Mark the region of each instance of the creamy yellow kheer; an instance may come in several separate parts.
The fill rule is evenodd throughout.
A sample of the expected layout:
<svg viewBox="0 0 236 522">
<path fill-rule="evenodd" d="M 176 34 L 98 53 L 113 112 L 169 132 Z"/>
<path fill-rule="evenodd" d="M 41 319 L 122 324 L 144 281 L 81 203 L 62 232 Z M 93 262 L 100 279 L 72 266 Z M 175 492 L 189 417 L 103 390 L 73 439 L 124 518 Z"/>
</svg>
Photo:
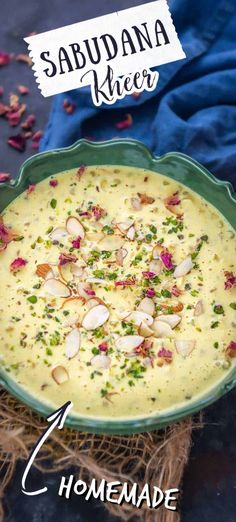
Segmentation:
<svg viewBox="0 0 236 522">
<path fill-rule="evenodd" d="M 75 414 L 98 417 L 136 417 L 175 408 L 194 399 L 223 379 L 236 354 L 235 326 L 236 322 L 235 233 L 220 213 L 190 189 L 164 176 L 137 168 L 104 166 L 88 167 L 80 166 L 78 170 L 67 171 L 46 179 L 36 186 L 31 186 L 4 210 L 0 224 L 0 360 L 2 366 L 21 387 L 47 405 L 58 407 L 68 400 L 73 401 Z"/>
</svg>

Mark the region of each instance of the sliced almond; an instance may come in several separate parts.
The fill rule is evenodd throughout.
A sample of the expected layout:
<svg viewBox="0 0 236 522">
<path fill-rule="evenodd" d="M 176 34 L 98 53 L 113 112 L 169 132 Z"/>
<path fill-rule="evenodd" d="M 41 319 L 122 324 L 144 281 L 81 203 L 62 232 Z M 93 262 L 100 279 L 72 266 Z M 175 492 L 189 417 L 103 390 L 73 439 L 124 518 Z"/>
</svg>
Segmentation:
<svg viewBox="0 0 236 522">
<path fill-rule="evenodd" d="M 153 322 L 153 317 L 149 314 L 142 311 L 137 310 L 132 312 L 128 315 L 128 320 L 134 322 L 134 324 L 138 326 L 142 323 L 146 323 L 149 326 L 151 326 Z"/>
<path fill-rule="evenodd" d="M 78 313 L 74 313 L 74 314 L 69 316 L 68 320 L 64 321 L 63 320 L 62 326 L 66 328 L 70 327 L 71 328 L 78 326 L 80 319 L 80 315 L 79 317 Z"/>
<path fill-rule="evenodd" d="M 147 314 L 151 315 L 152 317 L 155 311 L 155 305 L 152 299 L 148 297 L 146 297 L 142 299 L 137 308 L 137 310 L 144 312 Z"/>
<path fill-rule="evenodd" d="M 142 361 L 143 366 L 148 367 L 152 366 L 152 359 L 149 357 L 145 357 Z"/>
<path fill-rule="evenodd" d="M 96 297 L 93 297 L 87 301 L 86 304 L 87 308 L 91 309 L 92 308 L 98 305 L 99 304 L 103 304 L 103 302 L 100 298 Z"/>
<path fill-rule="evenodd" d="M 66 284 L 59 280 L 54 278 L 50 278 L 52 279 L 47 279 L 44 284 L 44 289 L 50 294 L 56 297 L 61 297 L 65 298 L 70 296 L 71 295 L 71 291 L 70 290 L 66 285 Z"/>
<path fill-rule="evenodd" d="M 191 256 L 189 256 L 179 264 L 175 269 L 173 275 L 176 278 L 184 276 L 188 273 L 189 273 L 192 268 L 193 268 L 193 264 Z"/>
<path fill-rule="evenodd" d="M 134 226 L 131 226 L 127 232 L 126 235 L 127 239 L 130 239 L 128 240 L 133 241 L 135 236 L 135 230 Z"/>
<path fill-rule="evenodd" d="M 127 249 L 121 248 L 116 252 L 116 262 L 119 266 L 123 266 L 123 262 L 128 253 Z"/>
<path fill-rule="evenodd" d="M 160 257 L 160 253 L 163 249 L 163 246 L 158 244 L 154 246 L 152 251 L 152 255 L 153 259 L 158 260 Z"/>
<path fill-rule="evenodd" d="M 69 264 L 61 265 L 59 263 L 58 268 L 58 276 L 60 279 L 61 280 L 66 283 L 70 280 L 71 276 L 70 267 L 69 269 Z M 67 274 L 67 278 L 66 276 Z M 69 278 L 68 276 L 69 274 Z"/>
<path fill-rule="evenodd" d="M 100 250 L 112 251 L 120 249 L 123 246 L 124 242 L 124 238 L 120 237 L 122 236 L 117 235 L 113 234 L 115 235 L 106 235 L 102 240 L 98 242 L 97 246 L 99 249 Z"/>
<path fill-rule="evenodd" d="M 178 206 L 174 205 L 171 205 L 165 204 L 166 209 L 173 214 L 180 218 L 182 217 L 182 213 L 178 211 Z"/>
<path fill-rule="evenodd" d="M 87 330 L 93 330 L 101 326 L 108 320 L 109 316 L 109 311 L 107 307 L 103 305 L 97 305 L 89 310 L 84 317 L 82 321 L 82 326 Z"/>
<path fill-rule="evenodd" d="M 86 239 L 89 241 L 94 242 L 98 242 L 102 240 L 105 236 L 106 235 L 101 232 L 90 232 L 86 233 Z"/>
<path fill-rule="evenodd" d="M 157 318 L 156 317 L 152 326 L 152 329 L 154 333 L 154 336 L 159 338 L 163 338 L 168 337 L 166 338 L 173 337 L 173 334 L 174 336 L 172 329 L 169 324 L 163 321 L 161 321 Z"/>
<path fill-rule="evenodd" d="M 78 328 L 74 328 L 67 334 L 66 339 L 65 355 L 70 359 L 74 357 L 78 352 L 80 347 L 81 341 L 80 330 L 79 332 Z"/>
<path fill-rule="evenodd" d="M 39 277 L 46 278 L 48 273 L 51 272 L 51 268 L 49 264 L 45 263 L 37 265 L 36 273 Z"/>
<path fill-rule="evenodd" d="M 162 269 L 162 264 L 159 260 L 155 259 L 154 259 L 150 262 L 149 267 L 149 271 L 153 272 L 157 275 L 159 275 Z"/>
<path fill-rule="evenodd" d="M 65 299 L 62 303 L 60 307 L 60 309 L 62 309 L 68 304 L 74 301 L 78 301 L 82 302 L 83 305 L 85 302 L 84 298 L 83 298 L 80 296 L 71 296 L 73 297 L 69 297 Z"/>
<path fill-rule="evenodd" d="M 86 267 L 82 267 L 75 264 L 71 264 L 71 268 L 70 269 L 72 274 L 76 277 L 82 278 L 84 276 L 85 268 Z"/>
<path fill-rule="evenodd" d="M 59 274 L 58 270 L 54 268 L 54 270 L 50 269 L 52 270 L 48 271 L 45 277 L 46 281 L 48 279 L 56 278 L 54 277 L 59 276 Z"/>
<path fill-rule="evenodd" d="M 102 284 L 107 284 L 107 281 L 105 279 L 93 277 L 88 277 L 86 280 L 87 283 Z"/>
<path fill-rule="evenodd" d="M 52 241 L 60 241 L 65 238 L 68 237 L 68 233 L 66 229 L 63 227 L 57 227 L 51 232 L 49 236 Z"/>
<path fill-rule="evenodd" d="M 204 310 L 203 305 L 203 301 L 201 300 L 199 300 L 196 304 L 194 308 L 194 316 L 199 316 L 203 314 Z"/>
<path fill-rule="evenodd" d="M 97 368 L 102 369 L 108 369 L 111 363 L 111 360 L 109 356 L 102 354 L 97 354 L 99 355 L 95 355 L 91 360 L 91 364 Z"/>
<path fill-rule="evenodd" d="M 131 204 L 133 208 L 133 209 L 138 211 L 142 209 L 142 205 L 140 199 L 137 197 L 132 197 L 131 200 Z"/>
<path fill-rule="evenodd" d="M 118 228 L 121 233 L 125 234 L 129 229 L 129 228 L 133 226 L 134 222 L 134 220 L 128 219 L 126 221 L 122 222 L 116 223 L 116 227 Z"/>
<path fill-rule="evenodd" d="M 139 346 L 144 341 L 144 337 L 139 335 L 129 335 L 125 336 L 122 336 L 117 338 L 115 342 L 116 348 L 120 351 L 130 352 L 132 351 Z"/>
<path fill-rule="evenodd" d="M 181 320 L 181 316 L 180 316 L 176 314 L 168 314 L 166 315 L 157 315 L 159 316 L 155 319 L 158 319 L 158 321 L 162 321 L 167 323 L 168 324 L 169 324 L 172 329 L 176 327 L 179 323 Z"/>
<path fill-rule="evenodd" d="M 129 311 L 122 310 L 122 311 L 117 310 L 117 311 L 119 318 L 119 319 L 124 320 L 128 319 L 129 315 L 130 317 L 131 312 Z"/>
<path fill-rule="evenodd" d="M 69 375 L 65 367 L 58 365 L 53 369 L 51 373 L 52 377 L 58 385 L 62 384 L 69 380 Z"/>
<path fill-rule="evenodd" d="M 83 239 L 85 235 L 84 227 L 83 226 L 77 217 L 70 216 L 67 220 L 66 223 L 66 229 L 68 233 L 69 234 L 75 236 L 80 236 L 81 239 Z"/>
<path fill-rule="evenodd" d="M 194 340 L 175 340 L 175 344 L 176 350 L 178 353 L 184 357 L 188 356 L 194 349 L 196 346 L 196 341 Z"/>
<path fill-rule="evenodd" d="M 139 335 L 145 337 L 145 338 L 153 336 L 153 331 L 145 322 L 141 323 L 138 329 L 138 331 Z"/>
</svg>

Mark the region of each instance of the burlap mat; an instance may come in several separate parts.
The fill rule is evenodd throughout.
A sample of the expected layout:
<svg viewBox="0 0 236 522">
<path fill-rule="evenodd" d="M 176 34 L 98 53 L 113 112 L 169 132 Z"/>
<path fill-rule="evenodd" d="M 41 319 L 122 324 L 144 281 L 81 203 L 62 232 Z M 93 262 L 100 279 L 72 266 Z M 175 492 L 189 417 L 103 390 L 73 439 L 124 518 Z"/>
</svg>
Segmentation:
<svg viewBox="0 0 236 522">
<path fill-rule="evenodd" d="M 65 428 L 61 431 L 54 431 L 50 438 L 41 450 L 35 463 L 36 467 L 46 473 L 63 471 L 71 466 L 75 466 L 78 471 L 78 477 L 83 478 L 89 483 L 93 477 L 100 481 L 103 477 L 108 481 L 116 481 L 134 483 L 139 483 L 141 490 L 145 483 L 158 486 L 163 490 L 180 487 L 184 469 L 188 460 L 191 443 L 192 428 L 201 424 L 199 418 L 194 420 L 190 417 L 163 430 L 129 436 L 108 436 L 87 434 L 78 432 Z M 29 453 L 48 423 L 16 400 L 8 393 L 0 387 L 0 522 L 4 519 L 3 503 L 5 491 L 12 478 L 18 459 L 27 460 Z M 179 522 L 181 516 L 176 512 L 170 511 L 162 507 L 156 510 L 147 509 L 145 502 L 141 509 L 137 509 L 130 504 L 125 503 L 121 506 L 106 502 L 104 507 L 123 521 L 154 522 Z"/>
</svg>

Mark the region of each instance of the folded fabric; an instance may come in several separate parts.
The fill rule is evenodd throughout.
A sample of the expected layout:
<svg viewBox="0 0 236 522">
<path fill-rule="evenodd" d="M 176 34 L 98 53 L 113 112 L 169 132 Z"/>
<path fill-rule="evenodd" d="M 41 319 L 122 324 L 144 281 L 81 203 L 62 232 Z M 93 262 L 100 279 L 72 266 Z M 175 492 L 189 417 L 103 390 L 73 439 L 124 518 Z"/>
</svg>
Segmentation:
<svg viewBox="0 0 236 522">
<path fill-rule="evenodd" d="M 181 151 L 197 159 L 219 177 L 235 182 L 236 162 L 236 58 L 235 38 L 236 16 L 236 0 L 218 0 L 174 0 L 169 3 L 175 26 L 187 57 L 187 59 L 164 65 L 158 68 L 160 79 L 154 92 L 144 92 L 137 98 L 128 96 L 112 105 L 102 104 L 101 108 L 93 105 L 89 88 L 75 90 L 55 96 L 53 103 L 48 125 L 41 143 L 41 151 L 70 145 L 80 138 L 85 137 L 94 140 L 104 140 L 119 136 L 123 138 L 127 137 L 141 140 L 158 156 L 170 151 Z M 124 118 L 127 113 L 132 115 L 133 123 L 130 127 L 122 130 L 116 129 L 116 123 Z M 65 98 L 76 107 L 71 115 L 62 108 Z"/>
</svg>

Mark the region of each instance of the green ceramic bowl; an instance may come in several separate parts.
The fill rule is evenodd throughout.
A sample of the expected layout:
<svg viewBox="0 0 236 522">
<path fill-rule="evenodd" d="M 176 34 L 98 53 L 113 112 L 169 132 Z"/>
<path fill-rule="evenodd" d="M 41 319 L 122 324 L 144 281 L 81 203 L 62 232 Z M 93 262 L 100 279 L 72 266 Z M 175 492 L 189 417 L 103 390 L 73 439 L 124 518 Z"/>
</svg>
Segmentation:
<svg viewBox="0 0 236 522">
<path fill-rule="evenodd" d="M 230 183 L 218 180 L 202 166 L 188 156 L 178 153 L 169 153 L 161 157 L 154 157 L 151 153 L 142 143 L 132 140 L 120 139 L 105 142 L 95 143 L 84 140 L 80 140 L 71 147 L 38 154 L 27 160 L 23 165 L 17 178 L 14 183 L 5 183 L 0 186 L 0 212 L 31 184 L 36 184 L 45 178 L 64 170 L 76 168 L 81 164 L 90 165 L 120 165 L 144 168 L 163 174 L 189 187 L 199 194 L 218 209 L 236 230 L 236 199 L 233 193 L 233 188 Z M 70 414 L 66 421 L 67 426 L 79 430 L 90 432 L 113 434 L 129 434 L 156 429 L 162 427 L 200 410 L 215 401 L 236 385 L 236 369 L 232 366 L 220 382 L 198 398 L 183 406 L 177 406 L 173 411 L 132 419 L 98 419 Z M 0 368 L 0 384 L 19 400 L 46 418 L 51 412 L 50 408 L 46 406 L 37 398 L 32 396 L 15 383 L 13 379 Z"/>
</svg>

